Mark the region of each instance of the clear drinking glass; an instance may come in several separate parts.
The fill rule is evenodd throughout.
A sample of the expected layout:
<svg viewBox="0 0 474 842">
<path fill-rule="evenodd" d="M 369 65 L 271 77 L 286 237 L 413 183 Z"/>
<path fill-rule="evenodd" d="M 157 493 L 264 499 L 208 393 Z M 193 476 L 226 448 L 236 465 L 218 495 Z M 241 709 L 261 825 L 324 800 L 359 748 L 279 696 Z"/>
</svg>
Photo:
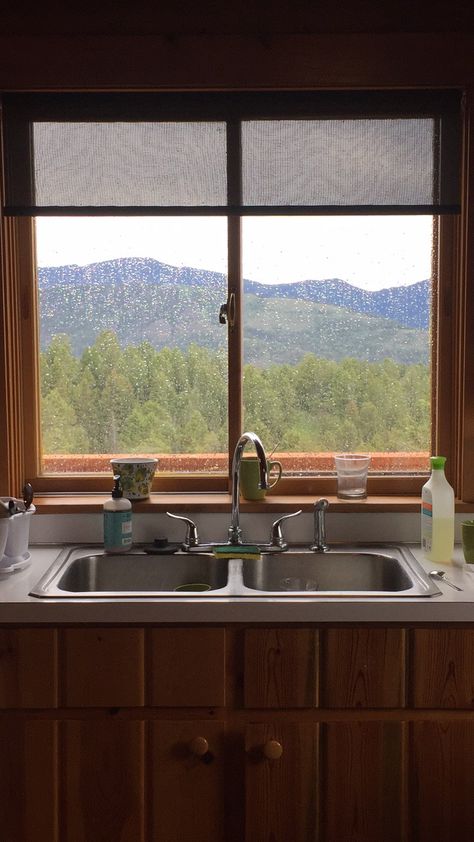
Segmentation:
<svg viewBox="0 0 474 842">
<path fill-rule="evenodd" d="M 334 456 L 337 478 L 337 497 L 345 499 L 358 499 L 367 497 L 367 479 L 368 469 L 370 462 L 370 456 L 366 455 L 352 454 L 343 454 Z"/>
</svg>

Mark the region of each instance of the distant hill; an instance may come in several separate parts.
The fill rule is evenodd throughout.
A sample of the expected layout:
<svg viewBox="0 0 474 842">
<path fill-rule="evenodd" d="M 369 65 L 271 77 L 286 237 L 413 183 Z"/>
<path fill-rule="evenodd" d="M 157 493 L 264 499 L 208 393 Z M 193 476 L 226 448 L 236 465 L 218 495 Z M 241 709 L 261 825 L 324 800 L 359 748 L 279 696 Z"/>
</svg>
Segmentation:
<svg viewBox="0 0 474 842">
<path fill-rule="evenodd" d="M 226 278 L 223 274 L 186 267 L 173 267 L 152 259 L 124 258 L 82 266 L 43 267 L 39 269 L 39 282 L 41 317 L 41 346 L 45 349 L 55 334 L 65 333 L 70 336 L 74 353 L 79 355 L 93 342 L 98 333 L 106 329 L 114 329 L 122 346 L 148 341 L 156 348 L 172 345 L 184 348 L 193 342 L 213 350 L 225 347 L 226 329 L 218 324 L 218 309 L 226 299 Z M 245 322 L 244 347 L 246 361 L 261 365 L 296 362 L 307 352 L 334 360 L 349 356 L 365 360 L 376 361 L 388 356 L 400 362 L 428 362 L 429 281 L 372 292 L 368 292 L 337 279 L 273 285 L 244 280 Z M 269 346 L 268 335 L 274 339 Z"/>
<path fill-rule="evenodd" d="M 430 293 L 430 281 L 423 281 L 407 286 L 394 287 L 370 292 L 338 279 L 309 280 L 292 284 L 266 285 L 245 280 L 245 291 L 261 297 L 296 299 L 333 305 L 368 315 L 379 316 L 393 320 L 399 324 L 408 327 L 427 329 L 429 325 Z"/>
</svg>

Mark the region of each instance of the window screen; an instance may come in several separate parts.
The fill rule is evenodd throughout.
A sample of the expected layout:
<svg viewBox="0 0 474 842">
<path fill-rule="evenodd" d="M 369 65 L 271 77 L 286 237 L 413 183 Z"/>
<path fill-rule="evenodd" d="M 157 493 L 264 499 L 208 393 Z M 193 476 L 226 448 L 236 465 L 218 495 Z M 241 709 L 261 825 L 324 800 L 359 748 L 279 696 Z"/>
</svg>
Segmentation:
<svg viewBox="0 0 474 842">
<path fill-rule="evenodd" d="M 198 122 L 120 122 L 116 123 L 34 122 L 32 129 L 34 171 L 33 176 L 35 203 L 40 206 L 120 207 L 225 205 L 226 201 L 226 132 L 224 123 Z"/>
<path fill-rule="evenodd" d="M 436 122 L 432 119 L 399 119 L 292 120 L 244 122 L 242 131 L 243 205 L 278 205 L 326 207 L 431 205 L 437 202 L 437 182 L 434 178 L 436 147 Z"/>
</svg>

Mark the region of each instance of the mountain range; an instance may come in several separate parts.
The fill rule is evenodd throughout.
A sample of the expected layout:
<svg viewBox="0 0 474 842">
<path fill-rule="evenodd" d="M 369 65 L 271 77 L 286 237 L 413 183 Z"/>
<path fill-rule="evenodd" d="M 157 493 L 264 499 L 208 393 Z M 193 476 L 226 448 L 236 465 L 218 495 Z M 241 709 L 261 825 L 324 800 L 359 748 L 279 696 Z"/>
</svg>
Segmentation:
<svg viewBox="0 0 474 842">
<path fill-rule="evenodd" d="M 98 333 L 109 328 L 115 331 L 122 346 L 148 341 L 157 349 L 167 346 L 186 348 L 191 342 L 215 350 L 226 346 L 226 329 L 218 324 L 218 311 L 227 296 L 225 274 L 187 267 L 174 267 L 150 258 L 121 258 L 82 266 L 39 267 L 38 278 L 40 300 L 41 348 L 45 349 L 55 334 L 64 333 L 70 336 L 73 352 L 78 355 L 95 340 Z M 244 354 L 246 362 L 262 365 L 274 363 L 296 363 L 306 352 L 336 360 L 348 356 L 375 362 L 388 356 L 399 362 L 427 362 L 429 350 L 428 333 L 430 301 L 430 281 L 369 292 L 338 279 L 312 280 L 281 284 L 265 284 L 246 279 L 244 283 Z"/>
</svg>

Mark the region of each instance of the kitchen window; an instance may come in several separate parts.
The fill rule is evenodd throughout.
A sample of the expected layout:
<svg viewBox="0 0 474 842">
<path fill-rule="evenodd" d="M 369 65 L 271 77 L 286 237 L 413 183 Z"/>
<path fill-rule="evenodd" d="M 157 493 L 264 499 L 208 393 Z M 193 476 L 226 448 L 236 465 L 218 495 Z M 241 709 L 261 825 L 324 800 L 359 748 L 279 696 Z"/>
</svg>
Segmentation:
<svg viewBox="0 0 474 842">
<path fill-rule="evenodd" d="M 5 197 L 4 237 L 15 257 L 5 269 L 13 287 L 16 277 L 28 328 L 21 351 L 22 390 L 24 473 L 42 490 L 97 490 L 108 487 L 108 459 L 118 451 L 160 454 L 160 489 L 225 490 L 231 450 L 243 428 L 255 429 L 269 449 L 285 452 L 283 491 L 317 493 L 333 489 L 331 452 L 351 449 L 385 453 L 385 461 L 375 465 L 369 488 L 376 493 L 418 492 L 431 449 L 454 454 L 452 407 L 456 400 L 456 378 L 451 377 L 458 326 L 448 308 L 460 306 L 458 256 L 460 197 L 460 95 L 446 92 L 98 95 L 13 95 L 4 97 Z M 401 253 L 405 242 L 397 230 L 421 230 L 429 272 L 417 292 L 422 304 L 399 285 L 382 298 L 326 275 L 315 247 L 318 225 L 336 243 L 339 231 L 356 232 L 363 221 Z M 311 297 L 308 283 L 255 279 L 249 257 L 255 249 L 295 263 L 302 258 L 304 239 L 314 251 Z M 126 241 L 133 230 L 148 231 L 150 244 L 181 242 L 183 255 L 194 238 L 212 266 L 134 253 Z M 108 236 L 115 242 L 106 258 L 77 263 L 78 242 L 86 253 L 94 236 L 104 246 Z M 379 244 L 346 232 L 339 245 L 350 253 L 349 239 L 359 244 L 349 257 Z M 60 256 L 52 266 L 55 236 Z"/>
</svg>

